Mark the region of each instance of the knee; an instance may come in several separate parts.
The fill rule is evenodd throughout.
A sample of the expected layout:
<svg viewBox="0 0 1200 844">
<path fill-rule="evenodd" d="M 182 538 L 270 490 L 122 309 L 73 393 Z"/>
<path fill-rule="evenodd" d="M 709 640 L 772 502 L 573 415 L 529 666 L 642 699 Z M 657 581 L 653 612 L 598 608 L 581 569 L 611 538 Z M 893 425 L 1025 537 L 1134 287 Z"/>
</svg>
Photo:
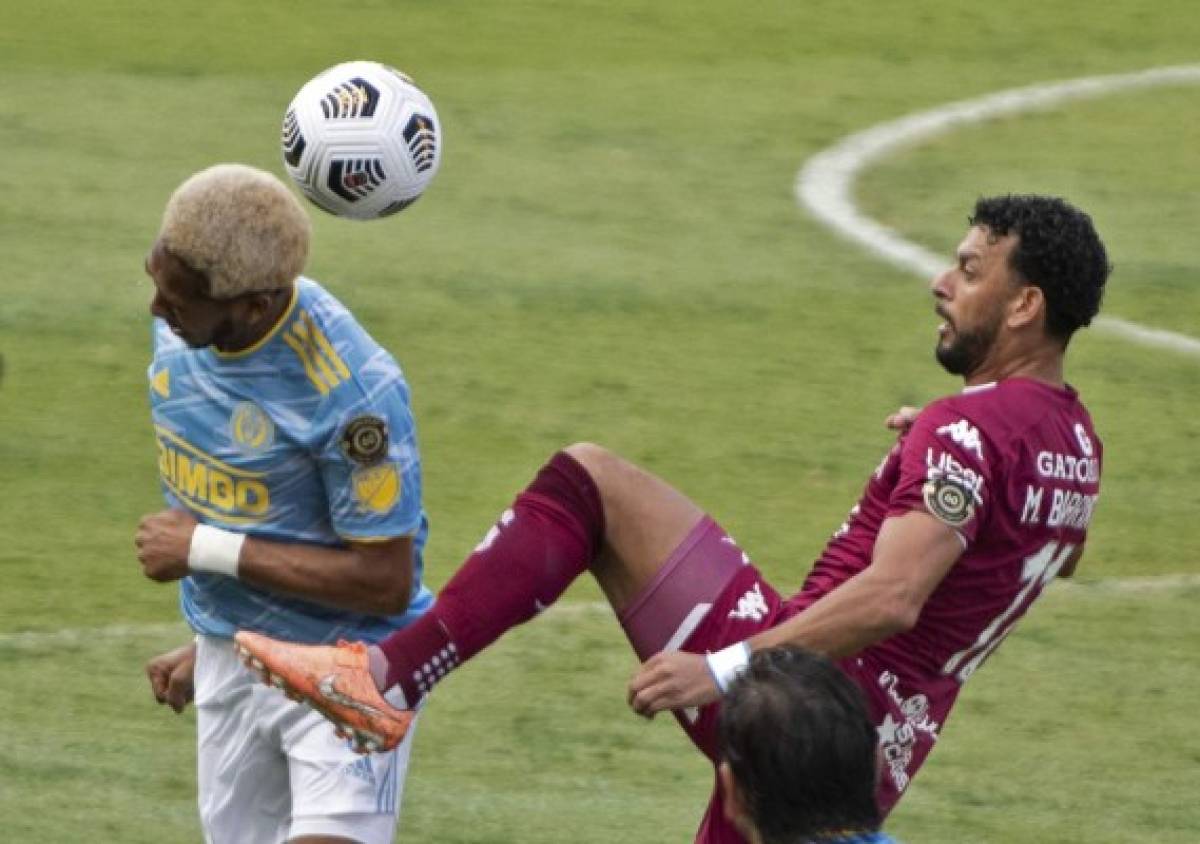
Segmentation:
<svg viewBox="0 0 1200 844">
<path fill-rule="evenodd" d="M 579 463 L 589 475 L 598 488 L 602 489 L 606 486 L 605 479 L 612 474 L 612 469 L 620 463 L 621 459 L 615 453 L 604 447 L 590 442 L 577 442 L 561 450 Z"/>
<path fill-rule="evenodd" d="M 562 450 L 569 455 L 594 478 L 603 473 L 606 466 L 611 466 L 613 462 L 620 459 L 603 445 L 593 443 L 572 443 Z"/>
</svg>

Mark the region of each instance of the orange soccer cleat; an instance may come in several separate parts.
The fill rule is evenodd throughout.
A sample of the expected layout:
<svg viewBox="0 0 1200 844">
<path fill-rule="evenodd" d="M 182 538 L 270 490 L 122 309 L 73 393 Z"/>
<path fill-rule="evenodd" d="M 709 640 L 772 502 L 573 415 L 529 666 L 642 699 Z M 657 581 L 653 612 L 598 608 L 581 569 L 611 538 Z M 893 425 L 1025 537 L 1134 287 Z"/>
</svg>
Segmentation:
<svg viewBox="0 0 1200 844">
<path fill-rule="evenodd" d="M 396 709 L 386 702 L 377 689 L 370 673 L 366 648 L 361 642 L 339 642 L 337 646 L 314 646 L 283 642 L 250 631 L 239 631 L 235 636 L 235 649 L 246 665 L 261 675 L 263 681 L 280 689 L 291 699 L 303 701 L 321 713 L 336 726 L 339 734 L 351 740 L 357 752 L 375 752 L 391 750 L 403 740 L 415 715 L 412 711 Z"/>
</svg>

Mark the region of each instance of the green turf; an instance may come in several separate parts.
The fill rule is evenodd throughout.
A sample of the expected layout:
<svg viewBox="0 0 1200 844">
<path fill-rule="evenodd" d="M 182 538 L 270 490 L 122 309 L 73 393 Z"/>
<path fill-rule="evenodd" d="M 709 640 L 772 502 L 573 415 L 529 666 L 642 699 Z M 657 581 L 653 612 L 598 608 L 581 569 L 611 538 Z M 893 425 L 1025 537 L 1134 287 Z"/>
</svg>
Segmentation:
<svg viewBox="0 0 1200 844">
<path fill-rule="evenodd" d="M 375 57 L 409 70 L 436 98 L 448 138 L 444 166 L 428 196 L 400 217 L 373 225 L 316 216 L 311 273 L 332 288 L 401 360 L 414 387 L 431 519 L 430 581 L 440 583 L 551 449 L 579 438 L 605 442 L 677 482 L 726 524 L 782 588 L 795 585 L 889 443 L 879 421 L 890 410 L 955 388 L 930 360 L 936 320 L 920 281 L 877 262 L 797 210 L 791 184 L 804 159 L 848 133 L 937 104 L 1033 82 L 1195 61 L 1200 15 L 1192 2 L 950 4 L 937 0 L 897 3 L 464 3 L 0 2 L 0 249 L 5 258 L 0 313 L 0 491 L 0 633 L 164 624 L 175 619 L 174 590 L 141 579 L 130 545 L 137 517 L 159 506 L 146 403 L 148 282 L 140 269 L 168 192 L 194 170 L 223 159 L 279 170 L 277 125 L 290 94 L 319 68 L 348 58 Z M 1196 677 L 1186 667 L 1200 640 L 1188 592 L 1054 594 L 970 686 L 940 748 L 893 821 L 909 841 L 1186 841 L 1200 823 L 1190 717 Z M 410 841 L 689 840 L 710 775 L 669 724 L 641 725 L 623 711 L 623 685 L 633 663 L 608 620 L 582 613 L 523 630 L 447 683 L 423 725 L 404 813 Z M 926 246 L 949 251 L 981 191 L 1062 191 L 1092 211 L 1118 265 L 1106 306 L 1111 314 L 1200 336 L 1197 260 L 1196 86 L 1125 94 L 963 129 L 889 159 L 865 175 L 857 192 L 864 209 Z M 152 706 L 139 671 L 143 659 L 178 637 L 155 630 L 52 647 L 0 637 L 0 826 L 6 839 L 53 841 L 196 840 L 190 724 Z M 1076 340 L 1069 375 L 1088 400 L 1107 448 L 1105 486 L 1081 579 L 1194 572 L 1200 559 L 1200 488 L 1191 477 L 1199 434 L 1199 362 L 1094 332 Z M 570 600 L 595 600 L 585 585 Z"/>
</svg>

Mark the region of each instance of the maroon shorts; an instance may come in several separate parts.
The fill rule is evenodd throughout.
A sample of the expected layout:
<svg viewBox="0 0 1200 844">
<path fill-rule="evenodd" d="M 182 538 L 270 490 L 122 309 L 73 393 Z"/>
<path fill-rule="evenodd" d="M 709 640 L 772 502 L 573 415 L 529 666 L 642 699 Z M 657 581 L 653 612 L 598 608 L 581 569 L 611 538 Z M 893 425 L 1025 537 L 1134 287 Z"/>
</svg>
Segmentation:
<svg viewBox="0 0 1200 844">
<path fill-rule="evenodd" d="M 732 539 L 706 515 L 677 548 L 645 591 L 621 614 L 620 621 L 636 653 L 643 661 L 659 651 L 676 649 L 694 653 L 717 651 L 779 624 L 802 611 L 808 602 L 785 603 Z M 939 707 L 918 690 L 901 688 L 900 680 L 872 661 L 869 650 L 860 656 L 842 660 L 839 664 L 863 692 L 872 718 L 881 732 L 882 774 L 876 798 L 884 815 L 892 808 L 936 740 L 939 724 L 928 716 L 944 719 L 950 701 Z M 691 740 L 710 760 L 717 761 L 717 727 L 720 702 L 674 714 Z M 711 844 L 744 841 L 724 817 L 716 789 L 696 840 Z"/>
<path fill-rule="evenodd" d="M 652 583 L 620 616 L 620 621 L 638 657 L 643 661 L 659 651 L 674 650 L 703 653 L 719 650 L 780 623 L 788 615 L 779 594 L 764 579 L 737 544 L 711 518 L 705 516 L 667 560 Z M 717 704 L 674 714 L 696 746 L 711 759 L 716 758 L 716 729 L 718 708 Z"/>
</svg>

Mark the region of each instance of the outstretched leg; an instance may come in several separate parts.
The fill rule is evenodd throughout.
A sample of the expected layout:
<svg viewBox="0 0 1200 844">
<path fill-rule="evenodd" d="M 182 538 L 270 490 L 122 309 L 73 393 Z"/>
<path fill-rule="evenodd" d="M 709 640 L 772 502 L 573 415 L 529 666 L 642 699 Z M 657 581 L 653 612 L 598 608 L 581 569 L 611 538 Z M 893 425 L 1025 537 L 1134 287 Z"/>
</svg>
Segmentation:
<svg viewBox="0 0 1200 844">
<path fill-rule="evenodd" d="M 666 645 L 671 632 L 661 632 L 655 607 L 636 615 L 678 549 L 711 524 L 697 505 L 662 480 L 601 447 L 580 442 L 554 455 L 501 517 L 441 591 L 433 607 L 420 619 L 370 648 L 367 657 L 378 688 L 399 687 L 412 708 L 452 669 L 555 601 L 577 576 L 591 570 L 642 658 Z M 369 719 L 361 724 L 337 715 L 342 705 L 332 696 L 317 697 L 288 680 L 290 690 L 305 697 L 343 727 L 362 727 L 366 733 L 374 715 L 361 709 L 345 714 Z M 293 669 L 282 664 L 279 650 L 267 654 L 257 636 L 238 634 L 238 644 L 287 679 Z M 311 662 L 350 661 L 350 654 L 327 654 Z M 307 685 L 319 691 L 319 671 L 312 671 Z M 376 709 L 380 701 L 371 696 L 369 709 Z"/>
<path fill-rule="evenodd" d="M 439 594 L 436 603 L 423 618 L 379 643 L 388 664 L 385 686 L 400 685 L 410 703 L 417 700 L 452 669 L 555 601 L 577 576 L 590 569 L 618 615 L 652 582 L 663 562 L 704 516 L 698 507 L 668 484 L 599 446 L 578 443 L 553 456 L 505 512 Z"/>
</svg>

